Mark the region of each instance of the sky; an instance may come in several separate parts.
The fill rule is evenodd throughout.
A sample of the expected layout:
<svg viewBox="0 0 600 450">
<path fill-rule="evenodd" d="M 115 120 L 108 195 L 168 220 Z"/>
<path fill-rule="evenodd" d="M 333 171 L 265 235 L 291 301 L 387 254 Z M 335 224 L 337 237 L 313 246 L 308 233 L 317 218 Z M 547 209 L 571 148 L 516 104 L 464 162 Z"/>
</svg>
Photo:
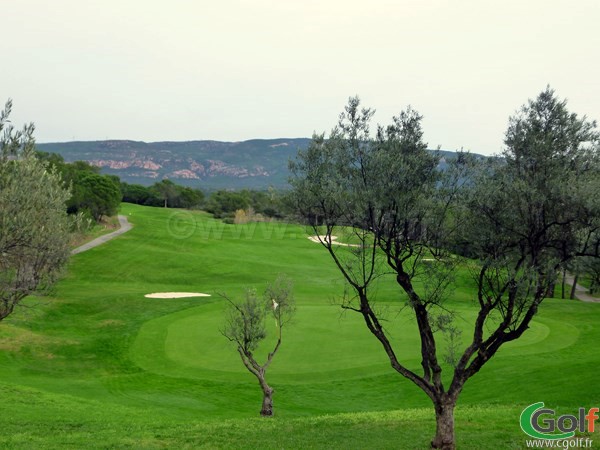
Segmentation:
<svg viewBox="0 0 600 450">
<path fill-rule="evenodd" d="M 424 116 L 423 126 L 429 147 L 489 154 L 501 152 L 509 116 L 550 84 L 560 98 L 567 98 L 569 110 L 600 121 L 600 2 L 596 0 L 453 0 L 304 0 L 300 1 L 270 0 L 168 1 L 142 0 L 0 0 L 0 103 L 13 98 L 13 124 L 35 122 L 37 142 L 116 139 L 151 141 L 215 140 L 238 141 L 255 138 L 306 137 L 331 130 L 350 96 L 358 95 L 364 105 L 376 109 L 375 123 L 386 124 L 409 104 Z"/>
</svg>

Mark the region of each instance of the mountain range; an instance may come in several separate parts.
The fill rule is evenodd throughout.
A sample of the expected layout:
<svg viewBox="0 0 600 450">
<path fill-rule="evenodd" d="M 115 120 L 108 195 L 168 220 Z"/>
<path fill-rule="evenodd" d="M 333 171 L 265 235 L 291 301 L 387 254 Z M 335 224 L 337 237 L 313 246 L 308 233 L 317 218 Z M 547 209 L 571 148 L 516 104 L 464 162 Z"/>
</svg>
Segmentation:
<svg viewBox="0 0 600 450">
<path fill-rule="evenodd" d="M 167 178 L 178 184 L 207 190 L 224 189 L 265 189 L 271 186 L 275 188 L 286 188 L 289 174 L 288 160 L 295 157 L 299 149 L 305 149 L 311 141 L 307 138 L 256 139 L 239 142 L 227 142 L 207 140 L 176 142 L 145 142 L 126 140 L 82 141 L 36 144 L 39 151 L 60 154 L 66 162 L 85 161 L 101 169 L 101 173 L 118 175 L 123 182 L 148 185 Z M 454 152 L 442 151 L 442 165 L 445 157 L 452 157 Z"/>
</svg>

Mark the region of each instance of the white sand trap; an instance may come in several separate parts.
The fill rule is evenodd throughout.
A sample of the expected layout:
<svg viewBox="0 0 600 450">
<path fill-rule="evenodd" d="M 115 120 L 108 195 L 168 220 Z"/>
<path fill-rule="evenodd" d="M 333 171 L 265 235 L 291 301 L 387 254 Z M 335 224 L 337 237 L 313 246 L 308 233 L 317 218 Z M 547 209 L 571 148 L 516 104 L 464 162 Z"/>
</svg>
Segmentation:
<svg viewBox="0 0 600 450">
<path fill-rule="evenodd" d="M 326 242 L 329 243 L 329 238 L 327 235 L 318 235 L 314 236 L 309 236 L 308 239 L 316 243 Z M 331 242 L 330 242 L 332 245 L 336 245 L 350 247 L 359 247 L 359 245 L 357 244 L 350 244 L 337 242 L 338 237 L 333 235 L 331 237 Z"/>
<path fill-rule="evenodd" d="M 310 236 L 307 238 L 313 242 L 319 243 L 322 241 L 328 242 L 328 236 L 324 235 L 318 235 L 314 236 Z M 336 236 L 332 235 L 331 238 L 332 243 L 338 244 L 340 243 L 334 242 L 339 238 Z"/>
<path fill-rule="evenodd" d="M 178 298 L 201 297 L 209 297 L 211 294 L 200 293 L 178 292 L 164 292 L 162 293 L 153 293 L 144 295 L 147 298 L 159 298 L 163 299 L 170 298 Z"/>
</svg>

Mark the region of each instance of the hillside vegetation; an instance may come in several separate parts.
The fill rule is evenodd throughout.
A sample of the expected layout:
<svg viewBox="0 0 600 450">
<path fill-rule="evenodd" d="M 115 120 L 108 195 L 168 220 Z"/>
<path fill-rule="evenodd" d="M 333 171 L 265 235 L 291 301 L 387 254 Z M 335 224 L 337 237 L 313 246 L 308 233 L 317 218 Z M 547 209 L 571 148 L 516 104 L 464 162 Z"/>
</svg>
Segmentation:
<svg viewBox="0 0 600 450">
<path fill-rule="evenodd" d="M 150 143 L 125 140 L 93 141 L 83 141 L 36 144 L 40 151 L 60 154 L 67 162 L 86 161 L 100 168 L 103 174 L 117 175 L 122 181 L 132 184 L 150 185 L 166 177 L 178 184 L 206 190 L 221 189 L 252 189 L 283 188 L 288 186 L 288 161 L 296 155 L 299 149 L 306 149 L 311 139 L 303 138 L 296 139 L 257 139 L 239 142 L 202 141 L 174 142 L 154 142 Z M 454 152 L 441 151 L 443 157 L 452 157 Z"/>
<path fill-rule="evenodd" d="M 178 142 L 156 142 L 150 143 L 120 140 L 37 144 L 40 151 L 61 154 L 67 162 L 82 160 L 101 168 L 103 174 L 118 175 L 122 181 L 135 184 L 149 185 L 166 178 L 180 184 L 205 189 L 236 188 L 246 188 L 265 189 L 271 186 L 279 188 L 287 184 L 288 171 L 287 166 L 289 158 L 295 156 L 299 148 L 308 146 L 309 139 L 275 139 L 265 140 L 257 139 L 243 142 L 198 141 Z"/>
</svg>

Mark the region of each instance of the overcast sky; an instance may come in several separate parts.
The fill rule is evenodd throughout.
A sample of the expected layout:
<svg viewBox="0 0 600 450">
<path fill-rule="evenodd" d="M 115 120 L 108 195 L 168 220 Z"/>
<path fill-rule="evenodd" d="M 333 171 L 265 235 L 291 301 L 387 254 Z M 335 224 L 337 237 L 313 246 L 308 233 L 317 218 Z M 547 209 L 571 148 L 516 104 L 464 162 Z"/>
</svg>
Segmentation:
<svg viewBox="0 0 600 450">
<path fill-rule="evenodd" d="M 561 98 L 568 98 L 570 110 L 600 120 L 600 0 L 505 0 L 501 1 L 471 0 L 359 0 L 263 0 L 171 1 L 135 0 L 0 0 L 0 103 L 10 97 L 14 100 L 13 123 L 35 122 L 37 142 L 109 139 L 128 139 L 148 141 L 209 139 L 235 141 L 254 138 L 309 137 L 315 132 L 330 131 L 350 95 L 359 95 L 365 105 L 377 109 L 376 121 L 383 124 L 409 104 L 424 116 L 425 137 L 430 147 L 463 148 L 486 154 L 500 152 L 509 115 L 550 84 Z"/>
</svg>

